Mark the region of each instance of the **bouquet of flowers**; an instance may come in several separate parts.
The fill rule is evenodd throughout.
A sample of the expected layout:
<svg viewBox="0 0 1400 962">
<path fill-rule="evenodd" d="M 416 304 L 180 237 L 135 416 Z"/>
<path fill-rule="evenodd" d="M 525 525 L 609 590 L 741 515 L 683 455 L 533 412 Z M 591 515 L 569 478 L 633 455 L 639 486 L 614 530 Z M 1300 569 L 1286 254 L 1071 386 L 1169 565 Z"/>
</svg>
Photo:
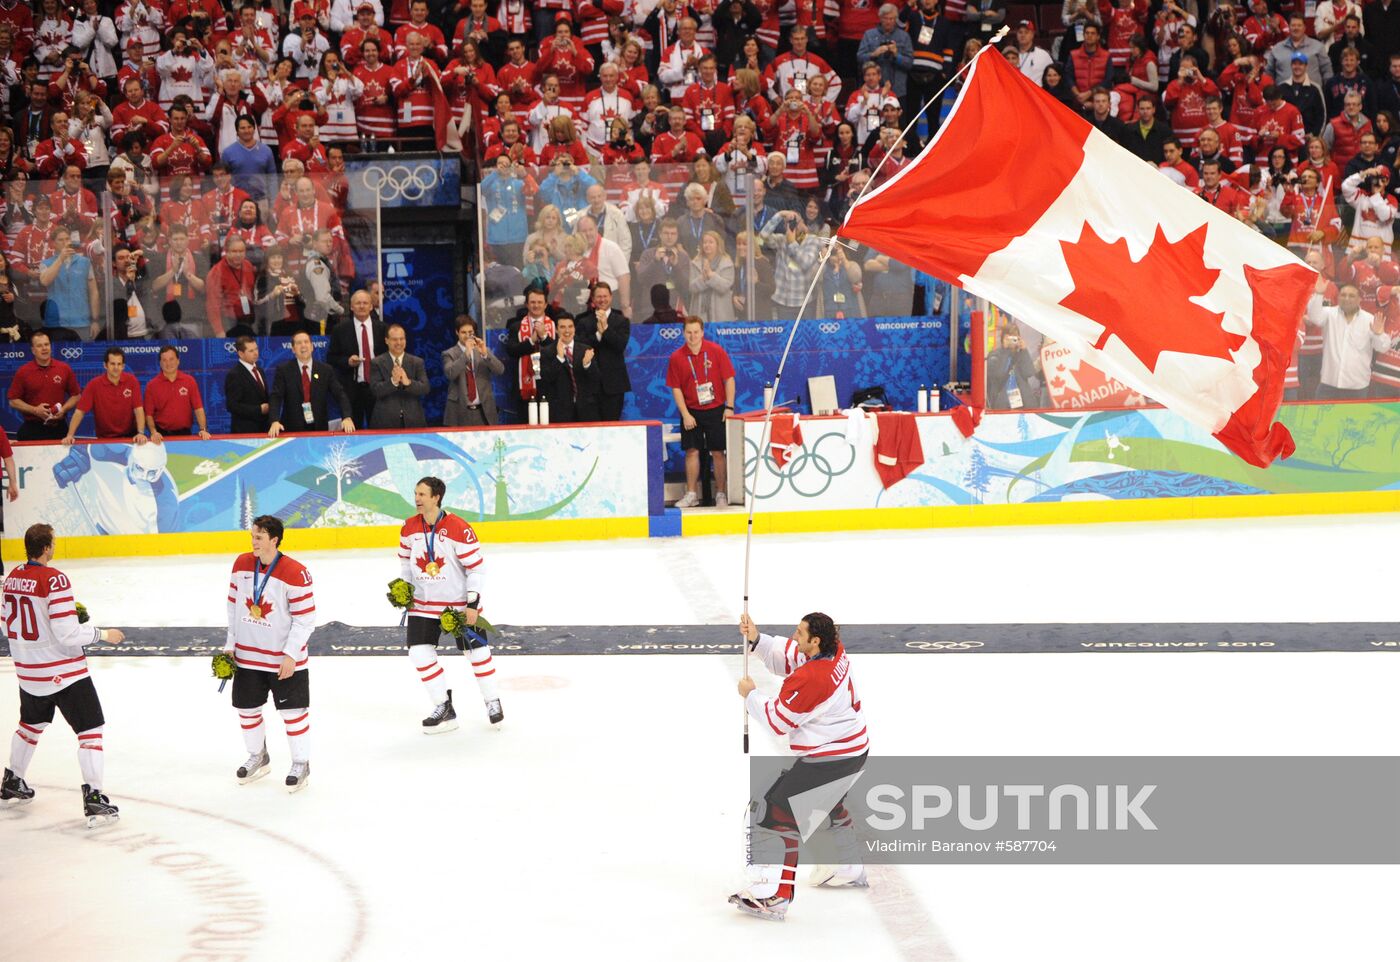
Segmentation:
<svg viewBox="0 0 1400 962">
<path fill-rule="evenodd" d="M 87 623 L 90 619 L 90 616 L 85 606 L 81 603 L 75 601 L 75 607 L 79 624 Z"/>
<path fill-rule="evenodd" d="M 221 650 L 212 655 L 212 676 L 221 681 L 217 691 L 222 692 L 228 680 L 233 677 L 237 669 L 235 661 L 229 652 Z"/>
<path fill-rule="evenodd" d="M 411 605 L 414 597 L 414 592 L 412 584 L 401 578 L 396 578 L 388 583 L 388 591 L 386 597 L 394 607 L 406 609 Z"/>
<path fill-rule="evenodd" d="M 495 628 L 484 617 L 478 616 L 475 625 L 469 623 L 462 608 L 447 608 L 440 617 L 440 625 L 442 632 L 453 636 L 457 640 L 458 648 L 464 651 L 467 649 L 469 637 L 482 643 L 486 643 L 488 633 L 495 633 Z"/>
</svg>

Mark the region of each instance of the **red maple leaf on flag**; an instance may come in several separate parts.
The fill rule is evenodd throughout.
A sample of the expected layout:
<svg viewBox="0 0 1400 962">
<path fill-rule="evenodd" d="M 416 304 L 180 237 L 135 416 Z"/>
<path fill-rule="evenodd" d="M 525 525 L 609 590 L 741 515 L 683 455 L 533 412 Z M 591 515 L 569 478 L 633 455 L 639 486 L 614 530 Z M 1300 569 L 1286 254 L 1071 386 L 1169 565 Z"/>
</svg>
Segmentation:
<svg viewBox="0 0 1400 962">
<path fill-rule="evenodd" d="M 1077 243 L 1061 241 L 1061 247 L 1076 288 L 1060 304 L 1102 324 L 1104 329 L 1094 347 L 1102 350 L 1111 336 L 1115 336 L 1153 373 L 1163 351 L 1232 360 L 1230 351 L 1239 349 L 1248 338 L 1225 331 L 1220 324 L 1222 316 L 1188 300 L 1212 289 L 1220 270 L 1205 266 L 1203 255 L 1207 224 L 1173 244 L 1168 242 L 1159 224 L 1150 247 L 1141 260 L 1133 262 L 1125 238 L 1107 244 L 1086 221 Z"/>
</svg>

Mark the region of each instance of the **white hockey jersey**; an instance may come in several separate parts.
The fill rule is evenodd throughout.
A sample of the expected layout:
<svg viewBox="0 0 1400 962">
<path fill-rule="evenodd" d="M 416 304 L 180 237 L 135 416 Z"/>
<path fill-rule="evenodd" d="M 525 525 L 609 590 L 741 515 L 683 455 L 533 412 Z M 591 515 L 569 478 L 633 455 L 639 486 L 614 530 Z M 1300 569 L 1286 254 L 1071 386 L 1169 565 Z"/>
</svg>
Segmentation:
<svg viewBox="0 0 1400 962">
<path fill-rule="evenodd" d="M 297 671 L 306 668 L 309 660 L 308 644 L 315 625 L 315 606 L 311 573 L 300 563 L 285 555 L 278 555 L 269 569 L 255 572 L 256 558 L 252 551 L 238 556 L 232 568 L 228 596 L 228 632 L 226 649 L 232 652 L 239 669 L 278 672 L 284 655 L 293 657 Z M 262 589 L 260 596 L 256 593 L 255 574 Z"/>
<path fill-rule="evenodd" d="M 434 526 L 429 526 L 420 514 L 408 518 L 401 530 L 398 556 L 401 562 L 401 577 L 414 586 L 414 599 L 408 613 L 415 617 L 438 618 L 447 607 L 462 607 L 470 590 L 481 594 L 483 561 L 476 536 L 470 524 L 455 515 L 443 512 Z M 432 548 L 430 553 L 428 539 L 431 532 Z"/>
<path fill-rule="evenodd" d="M 777 697 L 767 700 L 757 688 L 746 697 L 746 707 L 751 716 L 768 727 L 775 735 L 788 737 L 791 751 L 812 759 L 855 755 L 870 750 L 866 724 L 850 673 L 850 660 L 839 642 L 834 656 L 808 659 L 799 651 L 795 640 L 761 634 L 753 651 L 769 670 L 785 679 Z"/>
<path fill-rule="evenodd" d="M 66 575 L 54 568 L 27 561 L 15 567 L 5 580 L 3 590 L 3 618 L 17 677 L 21 690 L 34 695 L 52 695 L 89 674 L 83 646 L 99 641 L 98 628 L 78 623 L 73 590 Z"/>
</svg>

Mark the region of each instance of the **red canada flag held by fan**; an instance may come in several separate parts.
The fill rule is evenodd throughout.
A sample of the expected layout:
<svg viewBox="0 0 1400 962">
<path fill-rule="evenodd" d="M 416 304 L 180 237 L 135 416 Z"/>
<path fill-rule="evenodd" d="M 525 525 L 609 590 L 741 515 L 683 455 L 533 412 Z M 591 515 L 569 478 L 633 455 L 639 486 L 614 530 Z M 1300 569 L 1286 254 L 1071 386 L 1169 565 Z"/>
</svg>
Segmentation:
<svg viewBox="0 0 1400 962">
<path fill-rule="evenodd" d="M 1038 89 L 996 53 L 976 58 L 952 113 L 917 161 L 854 205 L 839 233 L 987 299 L 1031 324 L 1096 367 L 1209 431 L 1231 451 L 1260 468 L 1294 451 L 1292 437 L 1273 418 L 1282 399 L 1283 378 L 1316 273 L 1290 253 L 1162 176 Z"/>
</svg>

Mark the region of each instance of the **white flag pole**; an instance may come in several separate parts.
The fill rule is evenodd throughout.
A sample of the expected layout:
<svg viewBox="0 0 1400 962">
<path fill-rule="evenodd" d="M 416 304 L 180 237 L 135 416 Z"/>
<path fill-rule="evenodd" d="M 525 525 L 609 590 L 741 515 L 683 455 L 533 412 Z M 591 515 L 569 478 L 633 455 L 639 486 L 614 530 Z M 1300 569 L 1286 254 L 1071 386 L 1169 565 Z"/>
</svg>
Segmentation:
<svg viewBox="0 0 1400 962">
<path fill-rule="evenodd" d="M 774 379 L 771 397 L 765 403 L 763 424 L 761 429 L 753 485 L 751 489 L 746 486 L 747 513 L 743 584 L 743 615 L 749 616 L 751 553 L 758 473 L 757 468 L 766 456 L 774 404 L 781 395 L 781 378 L 796 335 L 826 263 L 838 239 L 834 236 L 828 239 L 788 336 Z M 907 136 L 930 106 L 941 101 L 943 94 L 986 50 L 991 49 L 1008 34 L 1009 28 L 1004 25 L 979 52 L 952 77 L 921 109 L 901 133 L 901 138 Z M 745 706 L 743 721 L 743 753 L 749 754 L 749 715 Z M 888 156 L 887 152 L 851 206 L 855 204 L 874 181 Z M 749 676 L 749 643 L 743 639 L 743 676 Z"/>
</svg>

